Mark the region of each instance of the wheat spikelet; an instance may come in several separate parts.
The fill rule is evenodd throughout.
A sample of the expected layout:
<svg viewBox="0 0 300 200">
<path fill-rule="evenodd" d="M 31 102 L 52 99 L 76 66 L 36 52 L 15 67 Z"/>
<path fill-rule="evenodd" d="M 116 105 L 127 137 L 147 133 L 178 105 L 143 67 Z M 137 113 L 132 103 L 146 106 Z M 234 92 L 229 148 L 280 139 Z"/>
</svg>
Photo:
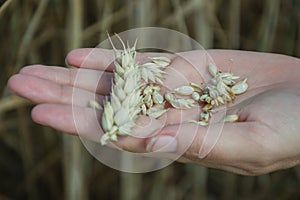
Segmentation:
<svg viewBox="0 0 300 200">
<path fill-rule="evenodd" d="M 146 85 L 143 89 L 142 92 L 143 103 L 141 106 L 143 116 L 144 115 L 149 116 L 154 118 L 158 118 L 168 110 L 168 109 L 163 108 L 165 107 L 165 103 L 163 95 L 160 92 L 161 88 L 159 84 L 163 84 L 163 75 L 166 73 L 163 71 L 168 65 L 169 67 L 171 60 L 165 57 L 153 57 L 152 59 L 151 57 L 151 62 L 143 63 L 145 64 L 140 65 L 140 73 L 142 78 Z"/>
<path fill-rule="evenodd" d="M 140 66 L 140 72 L 143 79 L 147 84 L 149 82 L 163 84 L 163 80 L 162 82 L 164 71 L 162 70 L 168 66 L 169 66 L 170 62 L 171 62 L 170 59 L 169 59 L 165 57 L 154 57 L 150 60 L 152 60 L 152 62 L 148 62 Z"/>
</svg>

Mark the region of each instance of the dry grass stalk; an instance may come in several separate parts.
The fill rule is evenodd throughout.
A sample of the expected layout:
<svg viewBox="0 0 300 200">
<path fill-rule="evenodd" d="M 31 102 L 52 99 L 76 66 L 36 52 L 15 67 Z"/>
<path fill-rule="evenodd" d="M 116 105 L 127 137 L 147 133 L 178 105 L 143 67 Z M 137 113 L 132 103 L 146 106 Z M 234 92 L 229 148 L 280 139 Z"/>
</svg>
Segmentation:
<svg viewBox="0 0 300 200">
<path fill-rule="evenodd" d="M 14 72 L 15 72 L 19 69 L 17 68 L 21 66 L 24 64 L 25 58 L 28 52 L 28 47 L 29 47 L 32 40 L 36 31 L 37 31 L 39 25 L 46 10 L 48 2 L 48 0 L 41 0 L 38 5 L 38 7 L 36 10 L 36 11 L 32 17 L 29 25 L 22 39 L 22 41 L 19 48 L 18 55 L 18 59 L 15 66 Z"/>
<path fill-rule="evenodd" d="M 2 15 L 11 3 L 12 1 L 13 0 L 8 0 L 4 2 L 2 6 L 1 4 L 0 11 L 0 18 Z"/>
<path fill-rule="evenodd" d="M 280 8 L 280 0 L 269 0 L 265 1 L 265 7 L 263 15 L 264 15 L 260 25 L 259 33 L 258 37 L 259 37 L 258 49 L 262 51 L 270 51 L 272 48 L 274 42 L 276 30 L 278 23 Z"/>
<path fill-rule="evenodd" d="M 19 108 L 20 107 L 24 107 L 32 104 L 31 102 L 20 97 L 15 95 L 11 95 L 9 96 L 4 98 L 0 100 L 0 114 L 2 114 L 10 110 Z"/>
<path fill-rule="evenodd" d="M 90 169 L 89 162 L 91 158 L 85 149 L 78 137 L 68 137 L 68 135 L 64 134 L 63 139 L 63 154 L 64 158 L 63 162 L 64 168 L 64 187 L 65 191 L 64 195 L 64 199 L 71 200 L 88 199 L 88 182 L 86 174 Z M 83 0 L 74 0 L 70 2 L 70 9 L 68 9 L 68 29 L 69 33 L 67 34 L 68 38 L 66 42 L 66 46 L 68 50 L 80 47 L 81 45 L 81 38 L 83 27 L 83 18 L 84 14 L 83 9 Z"/>
<path fill-rule="evenodd" d="M 229 44 L 231 48 L 236 48 L 238 49 L 240 45 L 240 25 L 241 15 L 240 10 L 241 4 L 241 0 L 230 0 L 229 5 L 229 7 L 231 11 L 229 14 L 228 24 L 229 28 L 228 34 Z"/>
</svg>

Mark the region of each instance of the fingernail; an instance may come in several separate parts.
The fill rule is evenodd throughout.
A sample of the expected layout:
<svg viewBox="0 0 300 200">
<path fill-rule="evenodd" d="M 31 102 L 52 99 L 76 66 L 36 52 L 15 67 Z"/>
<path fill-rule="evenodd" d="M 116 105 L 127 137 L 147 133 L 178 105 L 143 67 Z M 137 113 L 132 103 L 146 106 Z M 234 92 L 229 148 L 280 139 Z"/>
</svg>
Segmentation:
<svg viewBox="0 0 300 200">
<path fill-rule="evenodd" d="M 157 136 L 152 138 L 145 149 L 149 152 L 176 152 L 177 148 L 177 141 L 174 137 L 165 135 L 163 136 Z"/>
</svg>

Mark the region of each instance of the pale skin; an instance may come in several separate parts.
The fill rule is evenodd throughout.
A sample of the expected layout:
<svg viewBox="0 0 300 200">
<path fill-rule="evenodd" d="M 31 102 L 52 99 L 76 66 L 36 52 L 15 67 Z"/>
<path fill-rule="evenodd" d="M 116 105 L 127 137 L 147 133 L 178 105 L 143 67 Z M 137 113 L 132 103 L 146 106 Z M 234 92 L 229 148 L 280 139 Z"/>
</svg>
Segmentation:
<svg viewBox="0 0 300 200">
<path fill-rule="evenodd" d="M 199 113 L 192 110 L 184 110 L 181 115 L 178 110 L 170 109 L 164 116 L 154 121 L 154 125 L 147 129 L 133 129 L 134 135 L 152 135 L 148 138 L 126 137 L 121 137 L 117 145 L 123 149 L 135 152 L 145 152 L 151 141 L 151 137 L 158 138 L 168 136 L 173 139 L 173 149 L 168 153 L 184 152 L 179 161 L 192 163 L 224 170 L 239 174 L 250 175 L 259 175 L 300 165 L 300 59 L 282 55 L 228 50 L 209 50 L 208 52 L 216 64 L 223 71 L 230 71 L 248 79 L 249 88 L 247 92 L 239 96 L 235 102 L 228 105 L 228 114 L 239 114 L 239 121 L 225 124 L 222 130 L 220 138 L 212 150 L 203 158 L 199 156 L 199 150 L 203 143 L 203 136 L 208 127 L 201 127 L 195 124 L 181 123 L 189 119 L 196 119 Z M 72 69 L 59 67 L 36 65 L 26 66 L 17 74 L 10 78 L 8 85 L 11 91 L 32 101 L 37 104 L 32 111 L 32 117 L 35 122 L 72 134 L 81 134 L 95 140 L 99 140 L 99 135 L 92 135 L 99 132 L 97 125 L 91 120 L 94 110 L 87 105 L 90 98 L 94 95 L 93 90 L 97 90 L 97 99 L 102 103 L 103 96 L 109 94 L 113 67 L 112 68 L 113 51 L 101 49 L 96 50 L 97 56 L 87 56 L 92 49 L 77 49 L 70 52 L 66 59 L 68 64 L 78 68 Z M 171 58 L 172 63 L 165 76 L 164 84 L 171 89 L 187 83 L 179 79 L 176 74 L 181 73 L 190 81 L 196 82 L 208 76 L 207 69 L 203 67 L 199 72 L 204 76 L 198 76 L 192 68 L 184 67 L 187 63 L 177 56 L 171 55 L 164 55 Z M 197 50 L 179 54 L 196 63 L 201 62 Z M 72 112 L 72 106 L 82 117 L 82 122 L 76 128 Z M 86 79 L 75 84 L 75 77 L 80 67 Z M 187 137 L 193 131 L 195 137 L 190 146 L 184 150 Z M 72 92 L 74 88 L 85 98 L 72 99 Z M 138 54 L 138 60 L 143 63 L 151 54 Z M 150 151 L 155 150 L 155 145 L 151 144 Z M 96 84 L 100 75 L 102 76 L 100 83 Z M 85 57 L 85 64 L 81 65 Z M 156 146 L 165 146 L 161 143 Z M 176 73 L 171 69 L 177 69 Z"/>
</svg>

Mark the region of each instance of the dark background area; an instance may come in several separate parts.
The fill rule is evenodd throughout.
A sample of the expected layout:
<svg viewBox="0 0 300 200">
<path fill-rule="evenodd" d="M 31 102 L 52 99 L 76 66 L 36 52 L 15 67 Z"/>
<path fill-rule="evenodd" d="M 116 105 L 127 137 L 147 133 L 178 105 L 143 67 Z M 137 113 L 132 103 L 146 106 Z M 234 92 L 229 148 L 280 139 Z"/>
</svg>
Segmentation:
<svg viewBox="0 0 300 200">
<path fill-rule="evenodd" d="M 64 58 L 69 50 L 80 47 L 94 47 L 107 38 L 106 32 L 116 33 L 137 27 L 154 26 L 170 28 L 189 35 L 203 45 L 206 49 L 211 48 L 236 49 L 278 53 L 300 57 L 300 0 L 294 0 L 104 0 L 71 0 L 67 1 L 55 0 L 7 0 L 0 11 L 0 92 L 1 96 L 0 103 L 0 199 L 20 199 L 24 200 L 47 199 L 120 199 L 124 200 L 195 199 L 300 199 L 300 167 L 295 167 L 290 169 L 255 177 L 241 176 L 217 170 L 191 165 L 175 163 L 159 171 L 142 174 L 133 174 L 123 173 L 106 167 L 89 155 L 77 137 L 66 135 L 50 128 L 33 123 L 30 116 L 31 103 L 10 93 L 6 87 L 7 79 L 25 65 L 38 63 L 52 65 L 64 66 Z"/>
</svg>

